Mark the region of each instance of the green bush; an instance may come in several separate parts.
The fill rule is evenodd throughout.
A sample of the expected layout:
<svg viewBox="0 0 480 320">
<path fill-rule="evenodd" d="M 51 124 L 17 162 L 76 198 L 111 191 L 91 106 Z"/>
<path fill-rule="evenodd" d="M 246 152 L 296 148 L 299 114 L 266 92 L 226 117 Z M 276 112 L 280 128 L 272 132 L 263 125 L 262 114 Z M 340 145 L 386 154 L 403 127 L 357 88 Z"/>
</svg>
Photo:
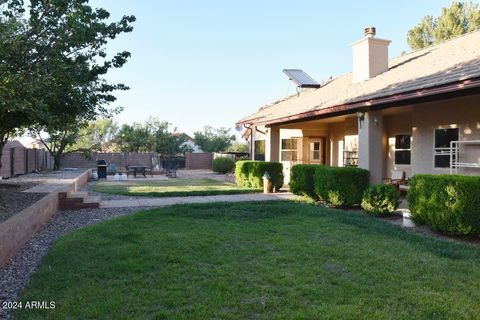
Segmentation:
<svg viewBox="0 0 480 320">
<path fill-rule="evenodd" d="M 293 166 L 291 170 L 290 189 L 292 193 L 299 195 L 304 195 L 316 199 L 317 197 L 315 192 L 314 181 L 315 172 L 316 168 L 321 165 L 307 164 L 299 164 Z"/>
<path fill-rule="evenodd" d="M 215 158 L 212 163 L 212 169 L 213 171 L 221 174 L 225 174 L 233 171 L 235 164 L 234 160 L 231 159 L 227 157 L 218 157 L 220 158 Z"/>
<path fill-rule="evenodd" d="M 263 188 L 263 175 L 267 171 L 271 179 L 272 183 L 276 190 L 279 190 L 283 185 L 284 178 L 283 171 L 283 164 L 276 162 L 270 162 L 247 160 L 242 161 L 237 161 L 235 168 L 235 174 L 237 185 L 245 187 L 259 188 Z"/>
<path fill-rule="evenodd" d="M 464 235 L 473 234 L 477 235 L 480 234 L 480 177 L 449 175 L 415 175 L 412 179 L 410 188 L 407 194 L 408 205 L 411 212 L 412 219 L 419 224 L 425 224 L 433 229 L 450 234 Z"/>
<path fill-rule="evenodd" d="M 399 193 L 395 187 L 391 185 L 379 184 L 370 187 L 364 192 L 361 205 L 364 210 L 369 214 L 374 215 L 385 215 L 393 213 L 398 207 Z"/>
<path fill-rule="evenodd" d="M 369 186 L 369 180 L 370 174 L 368 170 L 350 167 L 338 167 L 318 166 L 315 171 L 315 191 L 319 198 L 329 205 L 340 207 L 347 207 L 361 204 L 363 193 Z"/>
</svg>

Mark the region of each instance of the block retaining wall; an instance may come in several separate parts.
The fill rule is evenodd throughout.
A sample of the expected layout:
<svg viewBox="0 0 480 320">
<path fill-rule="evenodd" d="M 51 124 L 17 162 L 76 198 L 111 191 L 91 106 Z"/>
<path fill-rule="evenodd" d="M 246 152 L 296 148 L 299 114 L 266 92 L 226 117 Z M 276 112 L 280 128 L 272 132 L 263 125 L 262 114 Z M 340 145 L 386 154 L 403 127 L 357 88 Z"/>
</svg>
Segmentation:
<svg viewBox="0 0 480 320">
<path fill-rule="evenodd" d="M 58 211 L 58 192 L 64 192 L 71 193 L 77 191 L 87 183 L 88 179 L 91 174 L 91 170 L 88 170 L 82 174 L 66 186 L 62 186 L 47 195 L 29 207 L 18 213 L 2 223 L 0 223 L 0 268 L 4 266 L 15 254 L 18 250 L 22 248 L 40 228 L 44 224 Z"/>
</svg>

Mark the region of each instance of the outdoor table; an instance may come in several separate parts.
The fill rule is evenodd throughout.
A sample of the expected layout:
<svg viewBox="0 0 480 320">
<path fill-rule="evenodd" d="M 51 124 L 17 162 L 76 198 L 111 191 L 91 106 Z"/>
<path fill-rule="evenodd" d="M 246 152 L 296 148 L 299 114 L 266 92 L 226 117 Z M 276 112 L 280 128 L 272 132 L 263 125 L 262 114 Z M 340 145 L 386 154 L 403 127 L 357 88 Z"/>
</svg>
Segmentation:
<svg viewBox="0 0 480 320">
<path fill-rule="evenodd" d="M 133 171 L 134 178 L 136 178 L 138 172 L 139 173 L 143 174 L 144 177 L 146 177 L 146 171 L 147 167 L 145 166 L 136 165 L 134 166 L 129 166 L 128 169 L 129 171 Z"/>
</svg>

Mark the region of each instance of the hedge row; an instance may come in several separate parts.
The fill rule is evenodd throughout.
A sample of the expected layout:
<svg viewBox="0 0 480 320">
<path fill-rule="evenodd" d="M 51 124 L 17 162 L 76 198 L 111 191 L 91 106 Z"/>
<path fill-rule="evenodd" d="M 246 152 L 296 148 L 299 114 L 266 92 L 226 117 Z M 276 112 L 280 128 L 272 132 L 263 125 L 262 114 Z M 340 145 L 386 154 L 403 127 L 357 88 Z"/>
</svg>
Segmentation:
<svg viewBox="0 0 480 320">
<path fill-rule="evenodd" d="M 332 167 L 321 165 L 295 165 L 292 169 L 290 184 L 292 192 L 296 194 L 305 195 L 320 199 L 326 203 L 334 206 L 345 207 L 357 205 L 361 205 L 363 193 L 369 186 L 369 181 L 370 175 L 368 170 L 349 167 Z"/>
<path fill-rule="evenodd" d="M 284 179 L 283 170 L 283 164 L 276 162 L 270 162 L 247 160 L 242 161 L 236 161 L 235 172 L 236 181 L 238 186 L 256 188 L 263 188 L 263 176 L 266 171 L 269 175 L 273 185 L 277 191 L 283 186 Z"/>
<path fill-rule="evenodd" d="M 341 207 L 347 207 L 361 204 L 363 193 L 369 186 L 370 174 L 368 170 L 350 167 L 339 167 L 319 166 L 315 172 L 315 190 L 320 199 L 331 205 Z"/>
<path fill-rule="evenodd" d="M 298 195 L 305 195 L 310 197 L 316 199 L 318 198 L 315 192 L 314 181 L 315 170 L 320 165 L 304 164 L 300 164 L 298 165 L 294 165 L 291 170 L 290 189 L 291 192 Z"/>
<path fill-rule="evenodd" d="M 419 224 L 425 224 L 433 229 L 450 234 L 464 235 L 471 234 L 480 234 L 480 177 L 449 175 L 425 175 L 415 175 L 412 179 L 409 191 L 408 190 L 407 199 L 412 219 Z"/>
</svg>

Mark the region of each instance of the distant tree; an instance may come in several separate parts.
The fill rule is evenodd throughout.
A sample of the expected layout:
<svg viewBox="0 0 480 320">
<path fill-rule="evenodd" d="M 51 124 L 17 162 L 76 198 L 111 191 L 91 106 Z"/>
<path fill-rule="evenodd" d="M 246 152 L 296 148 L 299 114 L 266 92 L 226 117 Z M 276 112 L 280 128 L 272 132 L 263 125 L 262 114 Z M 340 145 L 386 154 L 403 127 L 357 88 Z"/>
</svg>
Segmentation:
<svg viewBox="0 0 480 320">
<path fill-rule="evenodd" d="M 194 139 L 196 144 L 205 152 L 222 152 L 227 150 L 232 144 L 236 139 L 235 135 L 230 134 L 230 129 L 224 128 L 214 128 L 209 126 L 205 126 L 203 131 L 198 131 L 194 132 Z"/>
<path fill-rule="evenodd" d="M 427 47 L 475 30 L 480 29 L 480 11 L 478 5 L 471 2 L 465 3 L 466 2 L 453 1 L 450 7 L 446 8 L 442 8 L 442 12 L 440 16 L 436 18 L 429 16 L 424 17 L 419 24 L 408 31 L 407 37 L 407 41 L 410 47 L 415 50 Z"/>
<path fill-rule="evenodd" d="M 118 124 L 111 119 L 102 118 L 95 121 L 89 122 L 87 126 L 79 130 L 78 137 L 74 144 L 66 149 L 68 150 L 66 151 L 82 149 L 87 149 L 92 151 L 105 152 L 112 151 L 114 147 L 114 140 L 116 136 L 119 129 Z"/>
<path fill-rule="evenodd" d="M 249 151 L 249 144 L 246 142 L 234 141 L 231 145 L 227 150 L 227 151 L 232 152 L 237 152 L 248 153 Z"/>
<path fill-rule="evenodd" d="M 119 130 L 114 140 L 118 148 L 124 152 L 157 152 L 163 156 L 168 157 L 180 155 L 192 150 L 185 143 L 188 137 L 184 134 L 174 134 L 176 128 L 171 128 L 171 124 L 166 121 L 162 121 L 157 118 L 150 117 L 148 120 L 143 123 L 133 123 L 133 125 L 124 124 Z"/>
<path fill-rule="evenodd" d="M 150 152 L 154 150 L 155 144 L 153 134 L 154 136 L 154 132 L 147 122 L 147 124 L 133 123 L 132 125 L 124 124 L 119 130 L 116 136 L 115 141 L 118 149 L 123 152 Z"/>
</svg>

